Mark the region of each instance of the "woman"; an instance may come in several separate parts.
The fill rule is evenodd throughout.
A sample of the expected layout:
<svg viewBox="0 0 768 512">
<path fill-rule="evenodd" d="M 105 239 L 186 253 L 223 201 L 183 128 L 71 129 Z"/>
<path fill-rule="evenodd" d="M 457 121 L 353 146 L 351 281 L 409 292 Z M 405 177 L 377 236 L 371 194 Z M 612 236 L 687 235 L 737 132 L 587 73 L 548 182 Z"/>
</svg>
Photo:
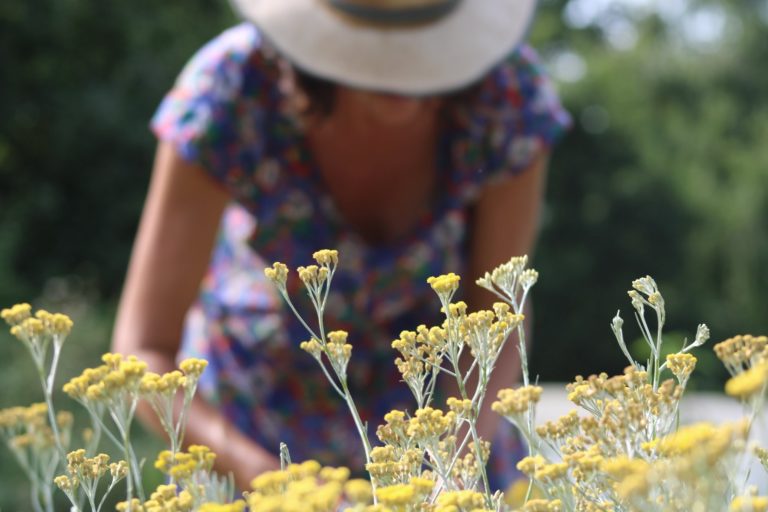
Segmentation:
<svg viewBox="0 0 768 512">
<path fill-rule="evenodd" d="M 464 297 L 473 309 L 488 306 L 493 300 L 470 283 L 480 274 L 515 255 L 531 252 L 535 241 L 549 147 L 569 121 L 540 69 L 534 52 L 520 42 L 534 7 L 532 0 L 234 0 L 248 22 L 227 31 L 204 47 L 189 63 L 151 123 L 159 141 L 153 175 L 118 314 L 113 341 L 115 351 L 137 354 L 159 373 L 174 368 L 177 357 L 200 356 L 210 361 L 191 411 L 186 442 L 208 444 L 218 455 L 218 469 L 233 472 L 241 488 L 257 473 L 278 467 L 277 444 L 285 440 L 295 459 L 318 458 L 322 463 L 362 467 L 361 451 L 351 419 L 312 359 L 297 347 L 307 336 L 261 273 L 264 266 L 279 259 L 293 268 L 308 263 L 313 250 L 338 248 L 341 260 L 326 313 L 328 329 L 347 329 L 354 348 L 350 371 L 351 388 L 371 432 L 390 408 L 413 409 L 413 402 L 395 369 L 390 343 L 402 330 L 439 323 L 437 299 L 425 283 L 427 276 L 453 271 L 465 276 Z M 488 394 L 516 384 L 516 349 L 509 343 Z M 500 451 L 509 453 L 512 438 L 497 428 L 499 420 L 487 409 L 480 419 L 481 436 L 508 444 Z M 506 479 L 515 460 L 497 459 L 495 476 Z"/>
</svg>

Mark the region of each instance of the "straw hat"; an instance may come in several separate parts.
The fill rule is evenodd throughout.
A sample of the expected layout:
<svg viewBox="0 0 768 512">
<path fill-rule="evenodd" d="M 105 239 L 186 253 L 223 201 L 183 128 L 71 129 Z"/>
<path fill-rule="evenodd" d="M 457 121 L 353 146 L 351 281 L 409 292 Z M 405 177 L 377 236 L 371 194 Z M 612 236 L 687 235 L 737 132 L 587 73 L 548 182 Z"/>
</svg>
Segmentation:
<svg viewBox="0 0 768 512">
<path fill-rule="evenodd" d="M 534 11 L 536 0 L 230 0 L 243 17 L 255 23 L 275 48 L 297 66 L 312 74 L 349 86 L 385 92 L 416 95 L 450 91 L 468 85 L 479 78 L 501 60 L 522 40 Z"/>
</svg>

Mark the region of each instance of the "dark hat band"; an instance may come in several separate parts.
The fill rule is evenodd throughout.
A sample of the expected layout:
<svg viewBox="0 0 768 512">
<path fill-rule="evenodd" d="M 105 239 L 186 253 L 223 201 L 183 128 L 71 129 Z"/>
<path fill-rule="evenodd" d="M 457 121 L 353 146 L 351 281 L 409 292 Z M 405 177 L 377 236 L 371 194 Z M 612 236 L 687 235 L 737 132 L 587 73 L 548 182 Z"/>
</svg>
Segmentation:
<svg viewBox="0 0 768 512">
<path fill-rule="evenodd" d="M 398 7 L 379 7 L 362 4 L 353 0 L 326 0 L 329 5 L 340 13 L 360 22 L 375 25 L 397 26 L 427 23 L 435 21 L 446 15 L 458 5 L 461 0 L 442 0 L 426 5 Z"/>
</svg>

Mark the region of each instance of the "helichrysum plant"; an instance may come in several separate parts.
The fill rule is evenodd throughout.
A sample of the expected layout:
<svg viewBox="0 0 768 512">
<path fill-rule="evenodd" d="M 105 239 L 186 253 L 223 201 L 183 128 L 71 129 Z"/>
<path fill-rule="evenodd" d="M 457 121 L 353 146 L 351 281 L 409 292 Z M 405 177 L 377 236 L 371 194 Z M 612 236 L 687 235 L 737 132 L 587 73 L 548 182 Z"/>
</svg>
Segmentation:
<svg viewBox="0 0 768 512">
<path fill-rule="evenodd" d="M 558 419 L 537 426 L 534 413 L 544 391 L 530 378 L 523 322 L 526 302 L 539 274 L 517 256 L 476 281 L 500 299 L 488 310 L 469 312 L 466 303 L 454 300 L 461 278 L 453 273 L 429 278 L 427 283 L 437 295 L 445 319 L 439 324 L 402 332 L 392 343 L 394 362 L 414 397 L 414 410 L 391 410 L 374 432 L 362 422 L 346 381 L 355 334 L 325 329 L 323 314 L 340 256 L 333 249 L 314 252 L 315 263 L 296 270 L 312 304 L 313 321 L 308 321 L 287 292 L 288 268 L 279 262 L 264 270 L 307 331 L 308 338 L 298 345 L 319 363 L 333 389 L 344 399 L 354 420 L 365 452 L 368 479 L 350 479 L 349 468 L 322 467 L 317 461 L 292 462 L 286 447 L 280 446 L 281 469 L 256 476 L 242 499 L 235 499 L 232 480 L 213 473 L 215 455 L 205 446 L 182 447 L 187 410 L 206 362 L 194 359 L 183 361 L 179 369 L 162 375 L 148 372 L 143 361 L 117 354 L 104 354 L 102 366 L 86 370 L 64 386 L 64 391 L 88 410 L 92 425 L 84 439 L 85 448 L 70 451 L 72 415 L 54 412 L 51 395 L 60 350 L 72 324 L 64 315 L 36 312 L 25 303 L 3 311 L 2 316 L 31 353 L 43 387 L 45 403 L 0 410 L 0 434 L 30 479 L 33 509 L 52 511 L 52 490 L 57 486 L 69 499 L 74 510 L 100 510 L 108 493 L 125 480 L 126 498 L 116 509 L 131 512 L 186 511 L 219 512 L 268 511 L 464 512 L 489 510 L 558 511 L 768 511 L 768 498 L 746 484 L 743 468 L 755 456 L 768 471 L 768 450 L 750 441 L 751 429 L 763 405 L 768 384 L 768 337 L 737 336 L 715 345 L 715 352 L 731 374 L 725 393 L 745 403 L 745 420 L 718 426 L 707 423 L 679 426 L 679 406 L 697 359 L 691 352 L 709 340 L 708 327 L 700 324 L 692 341 L 668 356 L 664 346 L 665 302 L 652 277 L 634 280 L 629 296 L 639 330 L 649 349 L 648 360 L 636 361 L 625 342 L 622 318 L 618 312 L 609 325 L 628 364 L 622 375 L 578 377 L 567 386 L 568 398 L 578 408 Z M 517 466 L 528 478 L 517 499 L 490 488 L 486 470 L 491 444 L 478 435 L 477 419 L 502 348 L 515 333 L 523 378 L 520 387 L 501 390 L 490 407 L 518 428 L 530 452 Z M 130 429 L 138 402 L 145 399 L 157 414 L 170 446 L 153 463 L 168 481 L 145 497 L 139 474 L 142 466 L 130 443 Z M 434 403 L 439 379 L 453 379 L 459 392 L 441 404 Z M 114 461 L 96 451 L 102 434 L 118 447 L 123 459 Z M 179 393 L 183 407 L 173 411 Z M 470 354 L 469 367 L 459 363 Z"/>
<path fill-rule="evenodd" d="M 83 433 L 84 448 L 71 450 L 73 418 L 69 412 L 55 412 L 52 397 L 56 371 L 63 343 L 72 328 L 72 321 L 65 315 L 38 311 L 33 315 L 29 304 L 20 304 L 2 311 L 1 316 L 11 327 L 11 333 L 23 343 L 31 355 L 42 385 L 45 403 L 0 410 L 0 434 L 31 482 L 31 506 L 38 512 L 54 510 L 53 489 L 59 488 L 69 500 L 73 511 L 101 511 L 107 497 L 120 482 L 125 481 L 126 500 L 120 505 L 121 510 L 136 511 L 215 510 L 215 504 L 227 504 L 225 510 L 243 510 L 243 500 L 233 502 L 234 486 L 231 478 L 221 478 L 212 471 L 214 456 L 206 447 L 190 446 L 188 452 L 181 451 L 187 411 L 207 361 L 190 358 L 181 362 L 179 369 L 162 375 L 147 372 L 147 364 L 134 357 L 108 353 L 102 356 L 103 365 L 87 369 L 64 385 L 62 390 L 87 410 L 92 425 Z M 156 467 L 168 475 L 170 483 L 153 492 L 147 500 L 142 486 L 140 461 L 131 444 L 131 427 L 139 400 L 146 400 L 156 413 L 168 437 L 170 449 L 160 454 Z M 108 454 L 96 452 L 103 433 L 124 458 L 112 462 Z M 178 393 L 182 395 L 182 405 L 179 411 L 173 411 Z"/>
</svg>

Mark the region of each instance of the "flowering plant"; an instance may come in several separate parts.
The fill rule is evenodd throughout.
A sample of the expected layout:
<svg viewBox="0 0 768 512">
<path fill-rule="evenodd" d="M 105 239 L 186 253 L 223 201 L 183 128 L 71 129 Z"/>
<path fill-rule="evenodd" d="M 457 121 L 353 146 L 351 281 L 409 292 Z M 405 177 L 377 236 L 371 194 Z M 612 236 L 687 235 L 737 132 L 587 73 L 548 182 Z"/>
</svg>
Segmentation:
<svg viewBox="0 0 768 512">
<path fill-rule="evenodd" d="M 66 494 L 75 510 L 101 510 L 106 494 L 125 479 L 126 498 L 117 509 L 131 511 L 295 510 L 411 511 L 422 510 L 461 512 L 488 510 L 559 511 L 768 510 L 768 501 L 738 478 L 740 465 L 753 453 L 768 469 L 768 451 L 748 443 L 752 424 L 763 403 L 768 375 L 768 341 L 767 337 L 737 336 L 716 345 L 714 350 L 732 375 L 725 391 L 747 405 L 747 419 L 737 424 L 679 426 L 679 404 L 697 360 L 690 352 L 708 341 L 709 330 L 700 324 L 692 342 L 663 358 L 664 299 L 650 276 L 634 281 L 629 294 L 640 330 L 651 352 L 644 364 L 634 360 L 624 340 L 622 317 L 617 313 L 610 326 L 629 365 L 623 375 L 579 377 L 567 386 L 569 399 L 579 408 L 557 420 L 536 426 L 535 413 L 543 389 L 530 381 L 523 324 L 525 303 L 539 275 L 517 256 L 476 281 L 501 299 L 489 310 L 470 312 L 463 301 L 452 302 L 461 278 L 452 273 L 427 280 L 439 299 L 445 317 L 441 325 L 402 332 L 391 344 L 398 355 L 394 362 L 415 399 L 414 412 L 391 410 L 375 433 L 381 444 L 374 447 L 347 385 L 347 370 L 353 345 L 345 331 L 326 331 L 322 317 L 339 256 L 335 250 L 315 252 L 315 264 L 296 269 L 315 311 L 314 328 L 306 321 L 287 293 L 288 268 L 279 262 L 264 270 L 309 334 L 299 346 L 319 363 L 332 388 L 343 398 L 353 418 L 364 449 L 369 480 L 351 478 L 348 468 L 323 467 L 315 461 L 292 463 L 287 448 L 281 445 L 282 469 L 257 476 L 242 500 L 235 500 L 232 482 L 212 472 L 215 455 L 200 445 L 181 450 L 187 410 L 206 362 L 194 359 L 181 362 L 180 369 L 160 376 L 147 371 L 145 364 L 132 357 L 106 353 L 102 366 L 86 370 L 64 386 L 64 391 L 86 408 L 93 426 L 84 438 L 85 448 L 67 452 L 71 442 L 71 414 L 55 413 L 51 397 L 59 354 L 72 325 L 67 317 L 40 311 L 33 316 L 26 303 L 1 311 L 13 334 L 29 348 L 43 387 L 46 403 L 0 411 L 0 433 L 30 479 L 34 511 L 52 510 L 53 484 Z M 517 465 L 529 478 L 524 498 L 517 504 L 489 486 L 485 468 L 491 445 L 477 434 L 477 420 L 501 349 L 516 332 L 522 372 L 522 386 L 500 391 L 491 408 L 515 425 L 527 442 L 530 454 Z M 169 441 L 169 450 L 160 453 L 154 465 L 169 479 L 146 498 L 139 476 L 141 465 L 130 443 L 130 428 L 138 400 L 146 400 L 156 412 Z M 449 397 L 441 409 L 433 402 L 439 375 L 455 380 L 459 396 Z M 110 463 L 109 456 L 95 452 L 102 434 L 118 446 L 125 459 Z M 458 363 L 466 351 L 472 356 L 469 368 Z M 177 393 L 183 395 L 181 410 L 173 411 Z M 647 320 L 647 312 L 655 317 L 655 330 Z M 109 473 L 107 485 L 98 482 Z"/>
</svg>

